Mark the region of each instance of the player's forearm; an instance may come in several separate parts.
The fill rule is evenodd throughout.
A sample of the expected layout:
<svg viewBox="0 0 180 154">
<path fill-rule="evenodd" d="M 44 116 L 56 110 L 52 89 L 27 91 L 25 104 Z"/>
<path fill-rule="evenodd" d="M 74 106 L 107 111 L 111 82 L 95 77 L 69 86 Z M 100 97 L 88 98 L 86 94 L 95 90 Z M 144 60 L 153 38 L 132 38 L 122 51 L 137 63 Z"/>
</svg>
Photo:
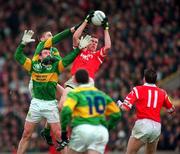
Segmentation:
<svg viewBox="0 0 180 154">
<path fill-rule="evenodd" d="M 62 59 L 63 66 L 66 67 L 73 62 L 75 58 L 76 58 L 80 51 L 80 49 L 78 48 L 76 48 L 72 51 L 66 56 Z"/>
<path fill-rule="evenodd" d="M 71 119 L 72 112 L 70 108 L 66 106 L 65 108 L 64 106 L 61 112 L 61 126 L 62 132 L 66 132 L 68 130 L 66 130 L 69 123 L 70 123 Z"/>
<path fill-rule="evenodd" d="M 59 98 L 61 97 L 64 92 L 65 89 L 61 86 L 62 85 L 57 84 L 56 89 L 57 89 L 56 93 L 56 97 Z"/>
<path fill-rule="evenodd" d="M 14 57 L 18 63 L 19 62 L 22 66 L 25 62 L 27 57 L 23 54 L 23 50 L 25 46 L 25 45 L 21 43 L 22 44 L 18 44 L 20 45 L 18 46 L 14 55 Z"/>
<path fill-rule="evenodd" d="M 79 39 L 82 34 L 82 33 L 84 30 L 87 24 L 87 23 L 85 20 L 74 33 L 73 38 L 73 46 L 76 47 L 77 47 L 79 43 Z"/>
<path fill-rule="evenodd" d="M 110 130 L 115 127 L 118 122 L 119 121 L 121 117 L 121 113 L 119 112 L 115 113 L 114 113 L 109 116 L 108 125 L 108 130 Z"/>
<path fill-rule="evenodd" d="M 105 45 L 104 51 L 105 53 L 103 54 L 107 54 L 108 51 L 111 47 L 111 41 L 110 37 L 109 32 L 108 30 L 104 30 L 104 39 L 105 43 L 104 41 Z"/>
<path fill-rule="evenodd" d="M 55 35 L 52 39 L 52 44 L 54 44 L 58 43 L 64 39 L 70 37 L 68 36 L 72 36 L 71 28 L 70 30 L 69 28 Z"/>
</svg>

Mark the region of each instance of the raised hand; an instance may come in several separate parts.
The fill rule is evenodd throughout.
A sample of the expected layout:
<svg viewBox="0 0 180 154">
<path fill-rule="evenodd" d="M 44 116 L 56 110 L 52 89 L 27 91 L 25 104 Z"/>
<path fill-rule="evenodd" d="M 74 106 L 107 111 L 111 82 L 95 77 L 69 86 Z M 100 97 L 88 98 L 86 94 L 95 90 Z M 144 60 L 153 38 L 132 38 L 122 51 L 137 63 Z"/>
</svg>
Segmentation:
<svg viewBox="0 0 180 154">
<path fill-rule="evenodd" d="M 85 21 L 89 23 L 91 22 L 91 19 L 94 15 L 94 10 L 90 11 L 88 15 L 85 17 Z"/>
<path fill-rule="evenodd" d="M 81 38 L 79 44 L 79 46 L 78 46 L 80 50 L 87 47 L 90 43 L 92 38 L 91 37 L 90 35 L 86 35 L 83 39 L 83 35 Z"/>
<path fill-rule="evenodd" d="M 26 45 L 26 44 L 31 42 L 35 42 L 35 39 L 32 39 L 32 37 L 34 33 L 32 30 L 25 30 L 22 38 L 22 44 Z"/>
<path fill-rule="evenodd" d="M 108 30 L 109 29 L 109 25 L 108 18 L 106 16 L 103 20 L 102 25 L 104 29 L 104 30 Z"/>
</svg>

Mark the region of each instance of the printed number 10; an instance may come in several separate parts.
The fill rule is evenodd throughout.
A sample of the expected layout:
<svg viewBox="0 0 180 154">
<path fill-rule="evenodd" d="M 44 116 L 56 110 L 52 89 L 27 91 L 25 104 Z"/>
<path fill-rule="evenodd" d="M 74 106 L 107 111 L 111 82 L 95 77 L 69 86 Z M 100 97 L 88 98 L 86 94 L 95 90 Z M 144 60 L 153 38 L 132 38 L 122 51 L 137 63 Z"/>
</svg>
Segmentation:
<svg viewBox="0 0 180 154">
<path fill-rule="evenodd" d="M 91 98 L 93 97 L 87 97 L 89 108 L 89 114 L 93 114 L 93 106 L 95 106 L 95 108 L 96 112 L 100 114 L 104 113 L 105 107 L 105 99 L 103 97 L 99 96 L 94 96 L 96 97 Z M 100 108 L 100 104 L 102 107 L 103 108 Z"/>
</svg>

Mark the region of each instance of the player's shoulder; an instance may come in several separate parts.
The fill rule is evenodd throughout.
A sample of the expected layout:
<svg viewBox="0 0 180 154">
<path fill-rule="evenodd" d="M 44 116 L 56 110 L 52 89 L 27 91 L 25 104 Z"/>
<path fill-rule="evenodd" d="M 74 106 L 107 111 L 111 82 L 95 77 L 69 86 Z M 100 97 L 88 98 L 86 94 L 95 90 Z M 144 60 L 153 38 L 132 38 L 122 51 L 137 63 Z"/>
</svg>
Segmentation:
<svg viewBox="0 0 180 154">
<path fill-rule="evenodd" d="M 111 100 L 113 99 L 106 93 L 105 92 L 98 89 L 97 88 L 97 92 L 104 97 Z"/>
<path fill-rule="evenodd" d="M 85 91 L 98 91 L 98 89 L 96 87 L 92 86 L 79 86 L 77 87 L 72 90 L 71 91 L 75 93 L 77 93 Z"/>
<path fill-rule="evenodd" d="M 163 93 L 166 94 L 167 93 L 166 90 L 163 89 L 159 87 L 157 87 L 158 91 Z"/>
<path fill-rule="evenodd" d="M 139 86 L 134 86 L 133 89 L 134 91 L 143 89 L 144 88 L 143 85 L 137 85 Z"/>
</svg>

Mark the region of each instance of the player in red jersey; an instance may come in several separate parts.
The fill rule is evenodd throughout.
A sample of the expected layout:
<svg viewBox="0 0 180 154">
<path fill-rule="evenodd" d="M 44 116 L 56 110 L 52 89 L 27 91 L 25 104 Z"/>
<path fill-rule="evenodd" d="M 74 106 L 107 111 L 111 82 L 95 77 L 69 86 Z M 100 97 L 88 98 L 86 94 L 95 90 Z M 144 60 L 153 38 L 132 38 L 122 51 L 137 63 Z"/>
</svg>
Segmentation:
<svg viewBox="0 0 180 154">
<path fill-rule="evenodd" d="M 85 69 L 89 73 L 90 79 L 91 80 L 89 80 L 92 85 L 94 85 L 94 80 L 96 72 L 98 71 L 100 66 L 103 62 L 108 52 L 111 47 L 111 41 L 109 33 L 109 25 L 107 17 L 106 18 L 102 19 L 104 18 L 100 19 L 103 20 L 102 25 L 104 29 L 104 46 L 97 50 L 98 40 L 98 38 L 97 37 L 92 35 L 91 43 L 83 50 L 81 50 L 81 53 L 77 56 L 72 65 L 71 72 L 72 77 L 65 83 L 65 91 L 62 96 L 60 101 L 59 105 L 62 105 L 65 100 L 67 92 L 77 86 L 77 84 L 78 83 L 74 82 L 74 76 L 75 72 L 79 69 Z M 92 15 L 93 17 L 93 12 L 91 12 L 80 26 L 75 32 L 73 36 L 73 46 L 76 47 L 78 46 L 80 38 L 83 32 L 87 25 L 91 20 Z"/>
<path fill-rule="evenodd" d="M 166 91 L 160 88 L 155 85 L 156 81 L 157 75 L 155 71 L 151 69 L 147 69 L 145 72 L 144 77 L 144 81 L 145 81 L 144 85 L 134 87 L 132 91 L 127 95 L 124 101 L 125 102 L 118 101 L 118 104 L 122 110 L 126 110 L 127 111 L 131 109 L 134 104 L 136 106 L 137 120 L 132 130 L 132 133 L 128 143 L 127 150 L 126 154 L 135 154 L 145 143 L 146 145 L 146 153 L 149 154 L 154 154 L 156 151 L 158 141 L 161 131 L 160 115 L 160 111 L 162 107 L 165 107 L 169 113 L 173 113 L 175 109 L 168 97 Z"/>
</svg>

